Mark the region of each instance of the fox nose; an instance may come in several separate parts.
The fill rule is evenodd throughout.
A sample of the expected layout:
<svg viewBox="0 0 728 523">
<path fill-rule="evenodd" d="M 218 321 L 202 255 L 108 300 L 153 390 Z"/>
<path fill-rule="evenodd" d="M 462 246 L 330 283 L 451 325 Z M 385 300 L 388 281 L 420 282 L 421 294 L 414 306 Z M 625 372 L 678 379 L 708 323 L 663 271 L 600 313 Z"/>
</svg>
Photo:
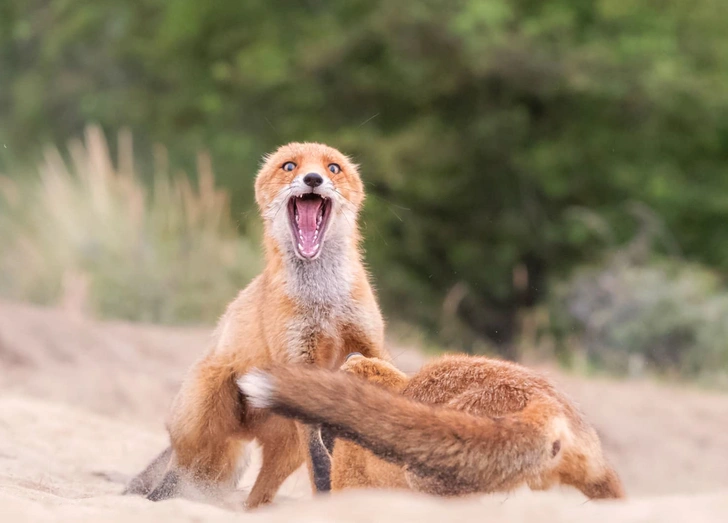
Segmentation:
<svg viewBox="0 0 728 523">
<path fill-rule="evenodd" d="M 317 173 L 312 172 L 305 175 L 302 181 L 307 185 L 313 188 L 317 187 L 323 184 L 324 181 L 322 176 Z"/>
</svg>

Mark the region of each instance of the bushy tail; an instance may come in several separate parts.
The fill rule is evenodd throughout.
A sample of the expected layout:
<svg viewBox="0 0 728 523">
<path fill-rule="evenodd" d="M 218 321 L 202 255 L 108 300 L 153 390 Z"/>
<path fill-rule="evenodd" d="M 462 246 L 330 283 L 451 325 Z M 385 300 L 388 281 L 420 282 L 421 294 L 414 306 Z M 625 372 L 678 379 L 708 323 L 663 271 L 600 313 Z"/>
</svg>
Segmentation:
<svg viewBox="0 0 728 523">
<path fill-rule="evenodd" d="M 338 437 L 348 439 L 369 450 L 382 459 L 400 465 L 407 465 L 409 471 L 418 476 L 437 478 L 482 491 L 495 491 L 510 488 L 532 475 L 538 474 L 559 449 L 559 443 L 550 440 L 545 428 L 552 416 L 552 409 L 534 402 L 521 412 L 498 419 L 474 416 L 464 412 L 423 404 L 393 393 L 350 374 L 303 367 L 280 367 L 264 371 L 253 371 L 238 380 L 240 388 L 254 407 L 268 408 L 279 414 L 307 423 L 328 425 Z"/>
</svg>

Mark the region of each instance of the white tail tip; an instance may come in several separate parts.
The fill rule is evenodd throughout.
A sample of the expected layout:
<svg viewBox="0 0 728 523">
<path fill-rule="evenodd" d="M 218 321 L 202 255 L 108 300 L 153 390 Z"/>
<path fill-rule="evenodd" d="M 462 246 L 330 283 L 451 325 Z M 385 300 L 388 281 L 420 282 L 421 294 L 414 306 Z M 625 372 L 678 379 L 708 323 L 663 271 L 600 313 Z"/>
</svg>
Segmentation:
<svg viewBox="0 0 728 523">
<path fill-rule="evenodd" d="M 275 389 L 274 379 L 268 374 L 260 370 L 253 370 L 237 379 L 238 386 L 249 402 L 252 407 L 259 408 L 268 408 L 272 406 Z"/>
</svg>

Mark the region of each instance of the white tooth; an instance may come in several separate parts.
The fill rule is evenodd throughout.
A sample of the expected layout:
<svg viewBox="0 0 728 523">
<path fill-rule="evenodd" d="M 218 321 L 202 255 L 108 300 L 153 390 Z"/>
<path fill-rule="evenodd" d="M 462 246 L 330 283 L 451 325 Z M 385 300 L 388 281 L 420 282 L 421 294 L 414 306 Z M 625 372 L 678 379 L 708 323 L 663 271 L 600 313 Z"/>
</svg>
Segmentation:
<svg viewBox="0 0 728 523">
<path fill-rule="evenodd" d="M 298 246 L 299 250 L 303 250 L 303 247 L 301 243 L 298 243 Z"/>
</svg>

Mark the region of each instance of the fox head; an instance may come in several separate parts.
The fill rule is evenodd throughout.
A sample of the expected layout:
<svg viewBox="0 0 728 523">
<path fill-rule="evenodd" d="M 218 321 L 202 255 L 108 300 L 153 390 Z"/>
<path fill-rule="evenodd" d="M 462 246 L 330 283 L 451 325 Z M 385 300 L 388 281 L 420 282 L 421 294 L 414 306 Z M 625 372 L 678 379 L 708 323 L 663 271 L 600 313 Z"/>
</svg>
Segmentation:
<svg viewBox="0 0 728 523">
<path fill-rule="evenodd" d="M 266 156 L 256 178 L 255 186 L 256 200 L 267 229 L 282 250 L 291 252 L 301 260 L 313 260 L 319 257 L 327 242 L 354 237 L 358 213 L 364 199 L 363 185 L 356 166 L 349 158 L 334 148 L 319 143 L 290 143 Z"/>
</svg>

